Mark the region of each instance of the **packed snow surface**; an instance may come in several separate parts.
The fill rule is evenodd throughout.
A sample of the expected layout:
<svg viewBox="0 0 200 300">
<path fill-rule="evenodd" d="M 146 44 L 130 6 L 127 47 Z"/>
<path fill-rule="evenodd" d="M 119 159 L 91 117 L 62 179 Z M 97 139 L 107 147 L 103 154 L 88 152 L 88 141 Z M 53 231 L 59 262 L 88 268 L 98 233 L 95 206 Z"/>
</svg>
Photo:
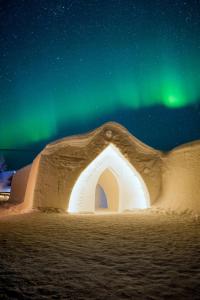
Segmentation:
<svg viewBox="0 0 200 300">
<path fill-rule="evenodd" d="M 0 299 L 119 299 L 199 299 L 200 283 L 200 223 L 198 219 L 182 215 L 160 214 L 145 212 L 129 214 L 97 215 L 73 215 L 35 212 L 33 213 L 0 217 Z"/>
</svg>

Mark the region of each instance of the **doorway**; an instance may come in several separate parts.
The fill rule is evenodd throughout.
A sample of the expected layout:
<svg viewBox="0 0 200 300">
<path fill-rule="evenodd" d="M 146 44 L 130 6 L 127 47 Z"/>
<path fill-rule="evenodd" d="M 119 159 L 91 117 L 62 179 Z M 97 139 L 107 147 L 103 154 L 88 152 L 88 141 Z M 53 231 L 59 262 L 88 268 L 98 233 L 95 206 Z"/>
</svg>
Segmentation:
<svg viewBox="0 0 200 300">
<path fill-rule="evenodd" d="M 94 213 L 101 210 L 113 212 L 117 212 L 130 211 L 134 209 L 144 209 L 150 207 L 150 200 L 147 187 L 142 177 L 134 167 L 123 155 L 117 147 L 112 144 L 110 144 L 81 172 L 74 185 L 69 198 L 69 202 L 67 205 L 68 212 L 73 213 Z M 102 196 L 97 196 L 100 192 Z"/>
<path fill-rule="evenodd" d="M 110 169 L 106 169 L 100 176 L 96 186 L 95 199 L 95 211 L 98 212 L 106 212 L 108 211 L 113 212 L 117 212 L 119 209 L 119 186 L 116 178 L 113 171 Z"/>
</svg>

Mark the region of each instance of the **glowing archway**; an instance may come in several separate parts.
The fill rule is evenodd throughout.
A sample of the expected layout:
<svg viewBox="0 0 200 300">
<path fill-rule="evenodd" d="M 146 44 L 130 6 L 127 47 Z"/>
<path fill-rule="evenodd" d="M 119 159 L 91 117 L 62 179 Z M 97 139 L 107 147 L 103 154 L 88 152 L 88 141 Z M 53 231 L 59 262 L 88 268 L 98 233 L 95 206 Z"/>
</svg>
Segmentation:
<svg viewBox="0 0 200 300">
<path fill-rule="evenodd" d="M 143 209 L 148 208 L 150 204 L 150 200 L 148 191 L 146 185 L 143 180 L 141 176 L 137 171 L 115 146 L 111 144 L 103 150 L 82 172 L 78 178 L 72 190 L 71 195 L 69 201 L 68 212 L 74 213 L 83 212 L 88 212 L 95 213 L 95 197 L 96 187 L 100 177 L 106 169 L 112 170 L 115 175 L 118 184 L 119 190 L 119 198 L 118 213 L 127 210 L 131 210 L 137 208 Z"/>
</svg>

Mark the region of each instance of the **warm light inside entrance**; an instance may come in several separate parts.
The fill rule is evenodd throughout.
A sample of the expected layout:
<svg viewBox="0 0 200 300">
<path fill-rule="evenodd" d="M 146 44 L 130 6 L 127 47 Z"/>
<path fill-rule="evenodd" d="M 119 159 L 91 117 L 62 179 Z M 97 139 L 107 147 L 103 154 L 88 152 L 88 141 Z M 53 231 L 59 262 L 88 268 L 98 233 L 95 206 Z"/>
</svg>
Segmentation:
<svg viewBox="0 0 200 300">
<path fill-rule="evenodd" d="M 96 187 L 95 204 L 95 211 L 98 212 L 102 212 L 108 210 L 106 211 L 114 212 L 118 211 L 119 207 L 119 185 L 116 176 L 111 169 L 106 169 L 101 175 L 99 179 Z"/>
<path fill-rule="evenodd" d="M 137 208 L 143 209 L 149 207 L 150 203 L 148 190 L 140 174 L 136 170 L 122 154 L 112 143 L 107 148 L 102 151 L 83 171 L 78 178 L 74 186 L 70 197 L 68 211 L 72 213 L 87 212 L 96 212 L 104 208 L 96 201 L 107 201 L 107 205 L 104 209 L 113 212 L 120 212 Z M 101 195 L 97 197 L 97 193 L 101 193 Z"/>
</svg>

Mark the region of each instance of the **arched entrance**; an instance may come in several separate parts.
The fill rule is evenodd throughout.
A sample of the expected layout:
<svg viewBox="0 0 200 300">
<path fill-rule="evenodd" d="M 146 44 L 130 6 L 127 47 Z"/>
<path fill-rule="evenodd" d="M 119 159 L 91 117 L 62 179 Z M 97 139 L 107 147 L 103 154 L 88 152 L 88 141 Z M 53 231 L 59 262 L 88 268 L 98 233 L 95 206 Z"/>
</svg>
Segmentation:
<svg viewBox="0 0 200 300">
<path fill-rule="evenodd" d="M 106 169 L 101 175 L 96 186 L 95 201 L 95 212 L 106 212 L 108 211 L 113 212 L 117 212 L 119 209 L 119 186 L 115 176 L 112 171 L 111 169 Z"/>
<path fill-rule="evenodd" d="M 101 152 L 82 172 L 78 178 L 72 190 L 67 211 L 73 213 L 85 212 L 94 213 L 102 208 L 96 205 L 97 193 L 101 193 L 101 197 L 103 197 L 103 192 L 107 203 L 107 210 L 118 212 L 122 212 L 126 210 L 131 210 L 137 208 L 144 209 L 150 206 L 149 194 L 146 185 L 141 176 L 137 171 L 114 145 L 111 144 Z"/>
</svg>

